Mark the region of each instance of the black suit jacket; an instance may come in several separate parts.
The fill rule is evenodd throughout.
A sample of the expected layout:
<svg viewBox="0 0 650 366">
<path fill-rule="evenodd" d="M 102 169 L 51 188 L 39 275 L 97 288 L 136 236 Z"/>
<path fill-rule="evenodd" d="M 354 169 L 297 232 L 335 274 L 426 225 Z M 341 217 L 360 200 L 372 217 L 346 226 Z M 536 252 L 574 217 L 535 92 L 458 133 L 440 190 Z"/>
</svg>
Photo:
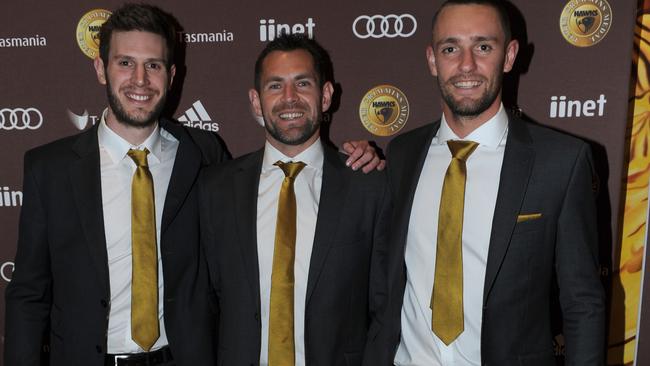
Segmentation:
<svg viewBox="0 0 650 366">
<path fill-rule="evenodd" d="M 5 364 L 13 366 L 39 365 L 43 340 L 49 328 L 50 365 L 104 365 L 109 308 L 111 299 L 102 203 L 99 152 L 96 127 L 89 130 L 28 151 L 25 156 L 24 201 L 21 213 L 18 246 L 13 277 L 6 291 L 6 317 Z M 169 345 L 178 365 L 214 365 L 214 297 L 210 308 L 207 269 L 199 247 L 199 224 L 196 182 L 201 166 L 225 159 L 226 152 L 216 136 L 198 130 L 192 131 L 168 121 L 161 121 L 161 126 L 180 141 L 165 202 L 161 226 L 161 246 L 164 286 L 164 300 L 165 324 Z"/>
<path fill-rule="evenodd" d="M 384 174 L 378 171 L 367 175 L 348 169 L 344 163 L 346 157 L 325 146 L 322 184 L 315 236 L 308 277 L 305 317 L 305 339 L 306 364 L 329 366 L 360 365 L 367 337 L 376 334 L 378 324 L 373 321 L 380 307 L 385 301 L 385 231 L 389 205 Z M 259 275 L 256 231 L 258 186 L 263 157 L 263 149 L 220 166 L 207 169 L 200 181 L 202 239 L 213 285 L 217 293 L 219 311 L 218 366 L 259 365 L 261 336 Z"/>
<path fill-rule="evenodd" d="M 484 287 L 483 304 L 472 304 L 483 307 L 481 350 L 483 365 L 541 365 L 554 365 L 550 310 L 553 289 L 557 280 L 563 318 L 567 365 L 602 365 L 604 360 L 604 333 L 605 317 L 604 294 L 599 277 L 595 203 L 592 187 L 592 163 L 588 146 L 580 140 L 510 117 L 509 128 L 491 233 Z M 368 364 L 391 365 L 400 339 L 400 316 L 406 280 L 404 254 L 409 221 L 414 195 L 429 146 L 440 125 L 438 121 L 395 138 L 388 148 L 388 173 L 395 206 L 389 268 L 389 309 L 384 330 L 374 346 L 376 361 Z M 538 219 L 518 222 L 518 215 L 542 214 Z"/>
</svg>

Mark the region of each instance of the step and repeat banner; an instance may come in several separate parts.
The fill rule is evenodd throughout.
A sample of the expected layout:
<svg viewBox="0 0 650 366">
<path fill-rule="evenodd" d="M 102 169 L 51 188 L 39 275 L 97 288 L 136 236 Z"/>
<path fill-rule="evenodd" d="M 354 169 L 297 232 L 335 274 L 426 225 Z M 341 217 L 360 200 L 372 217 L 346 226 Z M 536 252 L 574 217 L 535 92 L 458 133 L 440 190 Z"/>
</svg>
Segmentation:
<svg viewBox="0 0 650 366">
<path fill-rule="evenodd" d="M 254 0 L 216 2 L 204 0 L 184 1 L 161 0 L 154 3 L 173 14 L 183 28 L 178 35 L 184 49 L 166 114 L 189 126 L 219 132 L 235 157 L 263 146 L 264 130 L 252 116 L 247 92 L 253 85 L 254 60 L 265 44 L 281 32 L 304 33 L 317 39 L 329 52 L 334 63 L 337 95 L 333 113 L 327 117 L 325 136 L 338 145 L 349 139 L 371 139 L 382 149 L 394 136 L 440 118 L 440 94 L 426 64 L 425 49 L 431 39 L 431 17 L 442 1 L 327 1 L 286 0 L 281 2 Z M 504 80 L 504 102 L 512 113 L 582 138 L 592 145 L 599 179 L 593 186 L 598 192 L 600 242 L 603 282 L 608 290 L 610 313 L 607 362 L 611 365 L 632 364 L 635 359 L 646 234 L 648 178 L 648 81 L 645 27 L 650 25 L 641 14 L 648 6 L 633 0 L 570 0 L 537 1 L 515 0 L 508 4 L 514 35 L 520 42 L 520 52 L 514 69 Z M 97 82 L 91 60 L 97 55 L 97 30 L 122 1 L 94 1 L 68 0 L 64 4 L 27 0 L 1 3 L 0 7 L 0 314 L 4 314 L 4 290 L 12 275 L 19 213 L 22 203 L 22 163 L 24 152 L 33 147 L 96 125 L 106 104 L 105 88 Z M 563 353 L 562 336 L 556 338 L 556 353 Z M 4 339 L 4 318 L 0 315 L 0 333 Z M 644 75 L 630 84 L 630 74 Z M 636 109 L 630 109 L 630 99 L 637 100 Z M 389 105 L 390 113 L 376 111 Z"/>
</svg>

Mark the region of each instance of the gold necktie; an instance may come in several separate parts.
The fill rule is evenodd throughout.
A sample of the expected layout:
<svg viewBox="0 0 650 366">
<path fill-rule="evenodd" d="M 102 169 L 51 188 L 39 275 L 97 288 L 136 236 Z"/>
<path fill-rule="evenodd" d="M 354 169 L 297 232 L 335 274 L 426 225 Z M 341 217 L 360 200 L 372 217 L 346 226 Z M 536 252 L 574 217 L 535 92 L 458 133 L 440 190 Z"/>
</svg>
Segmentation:
<svg viewBox="0 0 650 366">
<path fill-rule="evenodd" d="M 132 220 L 131 224 L 132 236 L 132 269 L 131 330 L 132 338 L 144 351 L 149 351 L 159 337 L 158 304 L 158 272 L 153 180 L 148 167 L 147 159 L 148 149 L 138 150 L 130 149 L 128 154 L 137 165 L 132 182 Z"/>
<path fill-rule="evenodd" d="M 432 317 L 432 330 L 447 346 L 464 331 L 463 300 L 462 238 L 462 230 L 466 176 L 466 160 L 479 144 L 469 141 L 446 141 L 453 156 L 444 178 L 439 213 L 434 283 L 431 301 Z"/>
<path fill-rule="evenodd" d="M 291 366 L 295 365 L 294 328 L 294 266 L 296 231 L 296 203 L 294 189 L 294 179 L 305 166 L 304 162 L 284 163 L 278 161 L 275 165 L 279 166 L 285 174 L 279 197 L 272 270 L 272 279 L 270 301 L 269 340 L 269 366 Z"/>
</svg>

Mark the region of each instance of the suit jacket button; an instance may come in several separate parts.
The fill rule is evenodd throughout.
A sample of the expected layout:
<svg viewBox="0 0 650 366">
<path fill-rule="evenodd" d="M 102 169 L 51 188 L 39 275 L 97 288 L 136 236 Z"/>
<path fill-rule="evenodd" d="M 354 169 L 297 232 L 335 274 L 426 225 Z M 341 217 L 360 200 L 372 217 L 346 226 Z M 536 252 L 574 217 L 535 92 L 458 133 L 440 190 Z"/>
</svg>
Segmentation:
<svg viewBox="0 0 650 366">
<path fill-rule="evenodd" d="M 105 308 L 106 308 L 108 304 L 106 300 L 102 299 L 100 302 L 101 306 Z"/>
<path fill-rule="evenodd" d="M 259 313 L 255 313 L 255 316 L 254 317 L 256 321 L 259 321 L 260 320 Z"/>
<path fill-rule="evenodd" d="M 102 353 L 102 347 L 98 345 L 96 345 L 96 349 L 97 353 Z"/>
</svg>

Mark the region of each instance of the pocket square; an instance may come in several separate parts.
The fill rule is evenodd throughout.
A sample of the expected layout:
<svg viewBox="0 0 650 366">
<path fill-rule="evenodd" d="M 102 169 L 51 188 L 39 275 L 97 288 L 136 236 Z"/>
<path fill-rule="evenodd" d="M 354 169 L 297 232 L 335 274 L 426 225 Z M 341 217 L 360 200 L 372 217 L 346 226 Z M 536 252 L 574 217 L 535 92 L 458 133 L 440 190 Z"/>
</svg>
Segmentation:
<svg viewBox="0 0 650 366">
<path fill-rule="evenodd" d="M 532 214 L 524 214 L 518 215 L 517 219 L 517 223 L 519 223 L 527 221 L 534 220 L 538 219 L 542 217 L 542 214 L 540 213 L 536 213 Z"/>
</svg>

